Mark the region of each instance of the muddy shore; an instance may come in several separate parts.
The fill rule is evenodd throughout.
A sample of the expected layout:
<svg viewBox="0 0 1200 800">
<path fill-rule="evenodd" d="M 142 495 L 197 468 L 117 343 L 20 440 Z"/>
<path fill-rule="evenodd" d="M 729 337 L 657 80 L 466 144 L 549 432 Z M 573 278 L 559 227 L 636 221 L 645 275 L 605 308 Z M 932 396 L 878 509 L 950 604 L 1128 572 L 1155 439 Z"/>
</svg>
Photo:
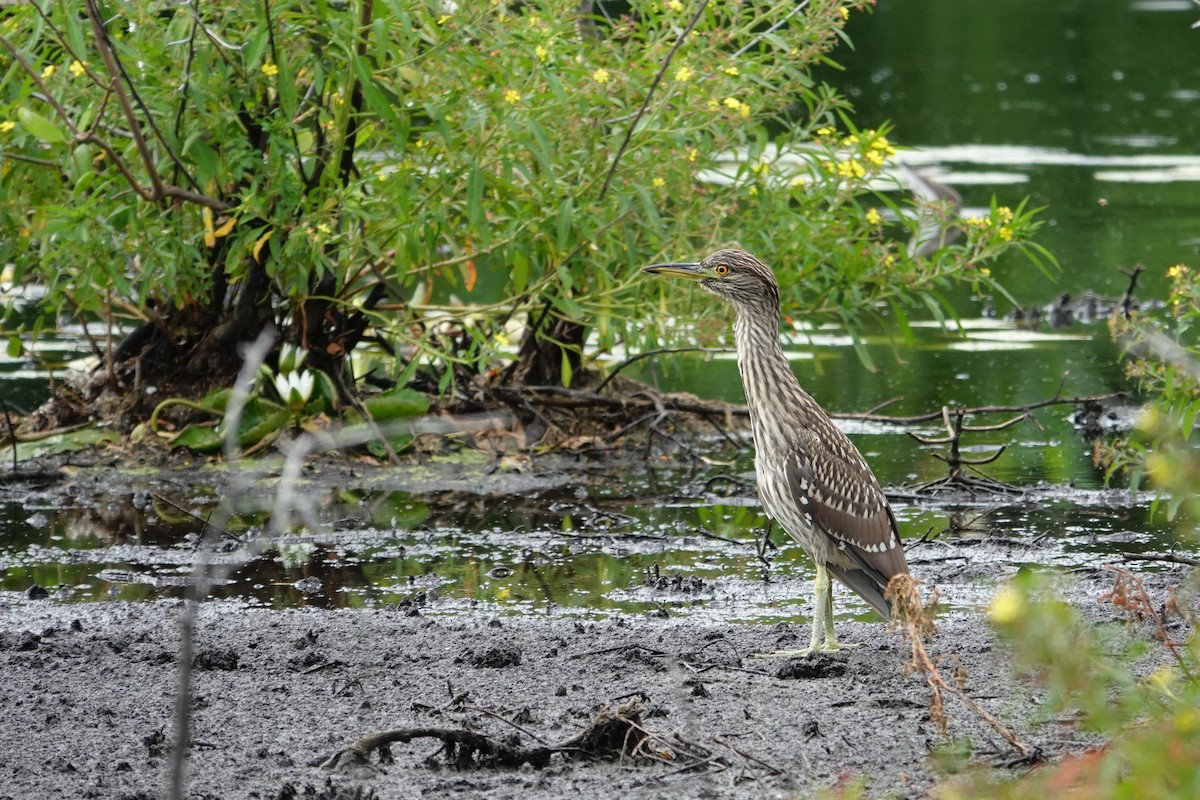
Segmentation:
<svg viewBox="0 0 1200 800">
<path fill-rule="evenodd" d="M 929 721 L 929 692 L 920 676 L 905 674 L 905 642 L 883 624 L 840 622 L 842 638 L 864 646 L 833 656 L 761 661 L 750 654 L 800 646 L 808 635 L 804 625 L 738 625 L 629 615 L 594 621 L 565 618 L 426 616 L 408 609 L 270 611 L 210 600 L 199 606 L 194 653 L 193 726 L 187 796 L 205 798 L 375 797 L 666 798 L 798 797 L 859 779 L 873 796 L 925 796 L 938 779 L 935 753 L 957 740 L 970 739 L 976 763 L 1012 765 L 1020 759 L 994 732 L 951 699 L 949 739 Z M 0 608 L 0 798 L 154 798 L 166 796 L 179 674 L 181 602 L 61 604 L 54 599 L 5 598 Z M 541 767 L 495 768 L 472 763 L 448 764 L 440 741 L 419 738 L 390 746 L 391 762 L 331 768 L 321 765 L 365 734 L 386 729 L 471 729 L 520 748 L 565 741 L 594 723 L 598 713 L 634 701 L 642 732 L 653 734 L 636 757 L 587 759 L 556 753 Z M 1094 744 L 1069 723 L 1041 720 L 1035 683 L 1014 677 L 1010 660 L 980 615 L 957 613 L 941 620 L 933 653 L 966 669 L 968 692 L 1050 758 Z M 1097 620 L 1107 615 L 1086 579 L 1075 586 Z"/>
</svg>

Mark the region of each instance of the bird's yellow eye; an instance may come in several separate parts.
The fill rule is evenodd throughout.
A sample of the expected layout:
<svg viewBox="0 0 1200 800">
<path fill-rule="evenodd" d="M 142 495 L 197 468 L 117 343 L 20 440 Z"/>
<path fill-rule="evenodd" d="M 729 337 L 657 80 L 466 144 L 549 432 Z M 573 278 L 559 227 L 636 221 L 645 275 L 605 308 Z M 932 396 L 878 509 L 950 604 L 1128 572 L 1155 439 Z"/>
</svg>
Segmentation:
<svg viewBox="0 0 1200 800">
<path fill-rule="evenodd" d="M 729 274 L 729 267 L 725 264 L 719 264 L 714 267 L 714 273 L 718 276 L 723 277 Z"/>
</svg>

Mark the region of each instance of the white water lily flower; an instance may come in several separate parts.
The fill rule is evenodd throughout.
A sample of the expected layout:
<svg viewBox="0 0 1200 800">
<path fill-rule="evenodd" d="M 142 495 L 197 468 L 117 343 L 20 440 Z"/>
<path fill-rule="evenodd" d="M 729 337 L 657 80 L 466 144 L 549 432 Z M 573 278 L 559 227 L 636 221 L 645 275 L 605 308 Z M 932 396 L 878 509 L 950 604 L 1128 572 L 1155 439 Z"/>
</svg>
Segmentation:
<svg viewBox="0 0 1200 800">
<path fill-rule="evenodd" d="M 306 405 L 312 394 L 315 384 L 314 374 L 307 370 L 274 375 L 274 385 L 282 401 L 293 411 L 298 411 Z"/>
</svg>

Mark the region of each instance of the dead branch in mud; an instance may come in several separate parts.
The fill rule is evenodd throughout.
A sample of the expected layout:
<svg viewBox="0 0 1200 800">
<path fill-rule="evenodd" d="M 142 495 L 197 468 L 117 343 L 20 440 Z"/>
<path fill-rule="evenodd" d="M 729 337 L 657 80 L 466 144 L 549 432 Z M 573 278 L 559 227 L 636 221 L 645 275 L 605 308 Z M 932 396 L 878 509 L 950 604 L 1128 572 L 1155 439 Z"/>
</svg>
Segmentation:
<svg viewBox="0 0 1200 800">
<path fill-rule="evenodd" d="M 947 464 L 949 473 L 945 477 L 917 485 L 913 489 L 917 491 L 937 491 L 945 489 L 964 489 L 970 492 L 979 491 L 994 494 L 1017 494 L 1024 492 L 1021 488 L 992 478 L 976 468 L 994 462 L 1007 450 L 1007 445 L 1001 445 L 991 454 L 977 458 L 968 458 L 961 455 L 961 443 L 964 432 L 972 433 L 1002 430 L 1031 418 L 1027 412 L 994 425 L 966 425 L 964 421 L 966 414 L 962 409 L 955 409 L 953 424 L 950 419 L 951 411 L 946 407 L 942 408 L 942 420 L 947 434 L 943 437 L 925 437 L 908 431 L 908 436 L 923 444 L 949 444 L 949 452 L 946 456 L 933 452 L 933 457 Z M 965 468 L 975 472 L 978 476 L 966 474 Z"/>
<path fill-rule="evenodd" d="M 639 432 L 644 436 L 648 448 L 655 437 L 686 451 L 675 434 L 682 417 L 690 416 L 713 428 L 721 437 L 735 447 L 746 446 L 731 433 L 735 421 L 749 418 L 748 409 L 743 405 L 717 401 L 707 401 L 689 394 L 662 394 L 640 383 L 617 379 L 611 374 L 592 388 L 570 388 L 558 386 L 499 386 L 490 388 L 484 395 L 511 408 L 515 413 L 543 431 L 557 431 L 562 442 L 590 444 L 594 446 L 614 446 L 622 439 Z M 908 416 L 883 414 L 878 411 L 902 398 L 892 398 L 865 412 L 829 412 L 832 418 L 906 426 L 941 420 L 953 439 L 956 427 L 947 420 L 950 413 L 961 420 L 995 414 L 1015 415 L 996 425 L 962 425 L 963 431 L 986 431 L 999 430 L 1026 420 L 1037 422 L 1034 411 L 1061 404 L 1076 406 L 1128 399 L 1128 392 L 1115 392 L 1097 395 L 1063 397 L 1061 381 L 1053 396 L 1044 400 L 1018 405 L 989 405 L 955 408 L 943 406 L 936 411 Z M 976 462 L 952 455 L 951 469 Z"/>
<path fill-rule="evenodd" d="M 922 601 L 918 587 L 919 583 L 908 574 L 900 574 L 890 580 L 884 595 L 891 602 L 895 622 L 911 645 L 911 658 L 907 669 L 924 675 L 931 692 L 930 718 L 945 736 L 950 719 L 944 708 L 944 693 L 948 693 L 958 698 L 977 716 L 996 732 L 1029 764 L 1044 760 L 1040 748 L 1028 746 L 1007 726 L 966 693 L 964 686 L 966 674 L 956 675 L 953 682 L 947 682 L 938 669 L 934 659 L 930 657 L 924 643 L 936 633 L 935 621 L 937 600 L 936 587 L 928 600 Z"/>
<path fill-rule="evenodd" d="M 390 745 L 397 742 L 406 744 L 420 738 L 432 738 L 443 742 L 442 753 L 446 763 L 460 769 L 483 767 L 518 767 L 525 764 L 540 768 L 546 766 L 554 754 L 590 760 L 632 759 L 677 764 L 683 759 L 699 759 L 684 747 L 673 745 L 664 738 L 647 730 L 641 723 L 642 708 L 638 698 L 633 698 L 614 709 L 603 708 L 591 724 L 575 735 L 559 743 L 523 747 L 480 732 L 461 728 L 419 726 L 375 732 L 353 742 L 324 761 L 321 766 L 327 769 L 366 764 L 372 752 L 379 751 L 382 761 L 390 760 Z M 519 730 L 536 739 L 527 731 L 517 726 Z"/>
</svg>

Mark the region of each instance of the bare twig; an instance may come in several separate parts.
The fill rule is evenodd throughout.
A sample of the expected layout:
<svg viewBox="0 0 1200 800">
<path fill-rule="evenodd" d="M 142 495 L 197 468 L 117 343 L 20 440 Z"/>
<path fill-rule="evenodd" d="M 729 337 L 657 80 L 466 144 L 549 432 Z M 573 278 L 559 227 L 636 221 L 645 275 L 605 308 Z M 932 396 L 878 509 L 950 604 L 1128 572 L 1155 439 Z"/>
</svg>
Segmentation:
<svg viewBox="0 0 1200 800">
<path fill-rule="evenodd" d="M 654 78 L 637 113 L 627 128 L 625 136 L 617 150 L 599 193 L 598 199 L 603 200 L 606 196 L 624 153 L 631 141 L 640 120 L 644 115 L 674 56 L 688 36 L 700 21 L 708 4 L 708 0 L 702 0 L 689 23 L 679 34 Z"/>
</svg>

